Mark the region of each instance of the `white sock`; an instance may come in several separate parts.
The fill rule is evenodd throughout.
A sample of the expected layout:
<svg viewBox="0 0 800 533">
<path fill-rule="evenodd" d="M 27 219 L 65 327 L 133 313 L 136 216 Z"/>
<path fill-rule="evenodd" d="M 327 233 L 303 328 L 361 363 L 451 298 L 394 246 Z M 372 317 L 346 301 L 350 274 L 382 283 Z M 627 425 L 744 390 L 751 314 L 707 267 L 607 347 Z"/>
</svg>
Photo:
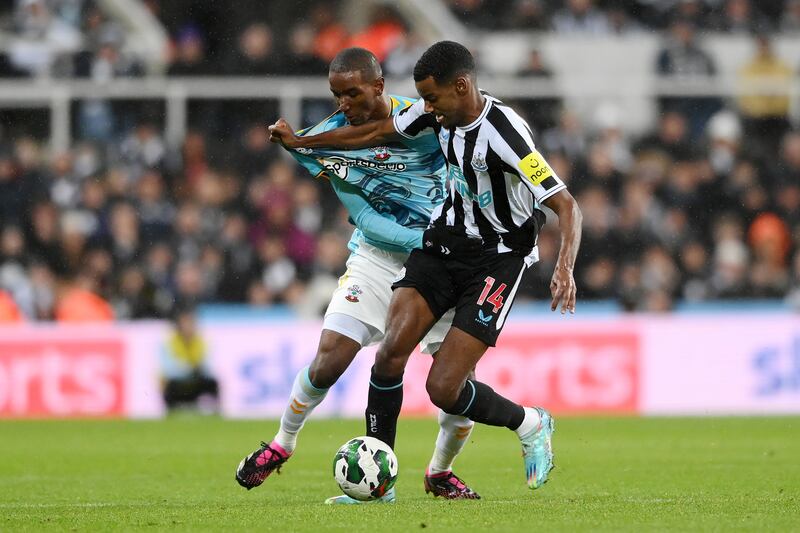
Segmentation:
<svg viewBox="0 0 800 533">
<path fill-rule="evenodd" d="M 454 459 L 460 452 L 468 440 L 474 426 L 474 422 L 467 418 L 462 416 L 453 415 L 440 411 L 438 417 L 440 428 L 433 456 L 429 464 L 429 473 L 434 474 L 446 472 L 451 470 Z"/>
<path fill-rule="evenodd" d="M 306 420 L 316 406 L 320 404 L 326 396 L 328 389 L 318 389 L 312 385 L 308 373 L 309 368 L 304 366 L 298 373 L 294 381 L 289 401 L 281 418 L 280 429 L 276 435 L 274 440 L 290 454 L 295 450 L 297 435 L 302 428 Z"/>
<path fill-rule="evenodd" d="M 515 431 L 520 437 L 524 436 L 537 428 L 540 423 L 541 419 L 538 411 L 531 407 L 524 407 L 525 415 L 522 423 Z"/>
</svg>

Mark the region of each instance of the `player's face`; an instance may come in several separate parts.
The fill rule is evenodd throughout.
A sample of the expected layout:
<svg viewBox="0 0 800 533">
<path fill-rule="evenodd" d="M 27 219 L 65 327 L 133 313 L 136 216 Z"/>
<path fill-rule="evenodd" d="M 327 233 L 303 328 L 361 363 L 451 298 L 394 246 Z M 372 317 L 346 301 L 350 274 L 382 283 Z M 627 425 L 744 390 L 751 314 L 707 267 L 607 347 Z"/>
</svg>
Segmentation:
<svg viewBox="0 0 800 533">
<path fill-rule="evenodd" d="M 425 111 L 434 114 L 435 118 L 444 128 L 467 125 L 462 123 L 465 115 L 463 107 L 463 97 L 466 93 L 464 85 L 465 79 L 460 77 L 453 81 L 439 84 L 431 76 L 416 83 L 418 93 L 425 103 Z"/>
<path fill-rule="evenodd" d="M 329 79 L 330 89 L 335 99 L 339 111 L 343 112 L 349 123 L 353 125 L 363 124 L 371 119 L 386 118 L 382 116 L 374 116 L 380 104 L 383 91 L 383 77 L 372 81 L 364 80 L 361 71 L 343 72 L 344 73 L 334 72 L 329 73 Z"/>
</svg>

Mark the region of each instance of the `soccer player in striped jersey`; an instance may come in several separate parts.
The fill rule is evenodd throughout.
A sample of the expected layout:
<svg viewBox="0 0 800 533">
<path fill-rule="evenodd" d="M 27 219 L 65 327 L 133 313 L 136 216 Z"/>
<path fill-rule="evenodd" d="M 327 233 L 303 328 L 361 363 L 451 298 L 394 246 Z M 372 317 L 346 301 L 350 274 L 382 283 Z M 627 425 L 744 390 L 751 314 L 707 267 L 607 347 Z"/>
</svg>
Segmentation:
<svg viewBox="0 0 800 533">
<path fill-rule="evenodd" d="M 528 487 L 536 490 L 546 482 L 552 466 L 553 417 L 542 407 L 523 407 L 499 395 L 487 385 L 468 376 L 489 346 L 495 345 L 526 269 L 539 258 L 535 240 L 545 217 L 539 207 L 544 204 L 558 215 L 562 243 L 551 283 L 551 309 L 575 313 L 576 288 L 572 272 L 580 241 L 582 215 L 573 197 L 534 145 L 530 128 L 515 111 L 477 87 L 474 59 L 464 46 L 448 40 L 432 45 L 415 64 L 414 80 L 421 99 L 391 118 L 300 139 L 277 123 L 270 130 L 288 146 L 307 148 L 326 146 L 354 148 L 411 138 L 433 130 L 448 162 L 450 194 L 432 216 L 431 227 L 448 227 L 483 240 L 484 252 L 470 258 L 442 257 L 414 249 L 407 261 L 403 278 L 395 283 L 385 338 L 377 353 L 370 386 L 367 413 L 367 433 L 383 439 L 394 431 L 402 399 L 399 386 L 409 354 L 425 332 L 448 310 L 455 308 L 454 321 L 433 363 L 426 384 L 432 402 L 448 413 L 465 416 L 476 422 L 509 428 L 517 433 L 522 445 Z"/>
<path fill-rule="evenodd" d="M 468 255 L 480 252 L 480 239 L 471 239 L 451 228 L 428 228 L 431 213 L 444 202 L 446 165 L 434 134 L 427 134 L 376 148 L 357 150 L 290 150 L 291 154 L 314 175 L 327 177 L 357 227 L 349 244 L 348 268 L 333 296 L 326 312 L 318 351 L 313 361 L 297 374 L 276 437 L 241 461 L 235 476 L 239 484 L 249 489 L 259 485 L 293 454 L 297 437 L 307 418 L 354 359 L 361 347 L 378 343 L 383 337 L 393 281 L 397 278 L 410 251 L 428 246 L 434 254 Z M 337 129 L 348 124 L 356 125 L 395 115 L 413 104 L 415 100 L 386 94 L 379 63 L 371 52 L 360 48 L 350 48 L 339 53 L 330 65 L 328 82 L 340 109 L 319 124 L 299 132 L 301 136 Z M 473 423 L 465 417 L 441 412 L 439 418 L 440 430 L 433 456 L 424 480 L 426 490 L 449 499 L 480 497 L 452 472 L 452 462 L 468 439 Z M 422 341 L 423 352 L 436 353 L 453 319 L 450 313 L 434 325 Z M 361 503 L 343 495 L 329 499 L 327 503 Z M 381 501 L 394 501 L 394 488 Z M 394 434 L 385 439 L 394 447 Z"/>
</svg>

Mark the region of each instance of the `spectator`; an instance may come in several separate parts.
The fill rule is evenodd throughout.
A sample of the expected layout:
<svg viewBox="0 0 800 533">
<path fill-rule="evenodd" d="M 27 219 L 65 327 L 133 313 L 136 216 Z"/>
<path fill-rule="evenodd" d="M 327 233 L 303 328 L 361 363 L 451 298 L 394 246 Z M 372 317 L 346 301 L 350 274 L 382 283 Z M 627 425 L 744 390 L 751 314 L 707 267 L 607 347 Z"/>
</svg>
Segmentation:
<svg viewBox="0 0 800 533">
<path fill-rule="evenodd" d="M 682 290 L 680 295 L 685 301 L 693 302 L 707 300 L 712 296 L 712 290 L 709 281 L 709 259 L 706 245 L 697 240 L 691 240 L 683 244 L 678 254 L 679 264 L 682 278 L 681 282 Z"/>
<path fill-rule="evenodd" d="M 311 22 L 316 36 L 314 42 L 314 51 L 315 55 L 323 59 L 327 64 L 331 61 L 341 49 L 345 48 L 350 37 L 348 32 L 342 23 L 337 20 L 333 5 L 329 2 L 319 2 L 312 8 L 311 15 Z"/>
<path fill-rule="evenodd" d="M 318 76 L 327 74 L 328 64 L 321 58 L 316 53 L 314 49 L 314 30 L 310 25 L 304 24 L 299 24 L 292 29 L 289 38 L 289 53 L 285 62 L 285 73 L 289 75 L 299 76 L 304 75 L 314 75 Z"/>
<path fill-rule="evenodd" d="M 774 187 L 784 184 L 796 184 L 800 183 L 800 132 L 796 131 L 789 131 L 783 138 L 781 143 L 777 161 L 772 162 L 773 166 L 770 173 L 770 184 Z"/>
<path fill-rule="evenodd" d="M 782 15 L 780 17 L 780 29 L 782 33 L 790 35 L 797 35 L 800 31 L 800 0 L 787 0 L 784 6 Z"/>
<path fill-rule="evenodd" d="M 179 33 L 175 41 L 173 57 L 167 71 L 167 76 L 201 76 L 214 74 L 214 69 L 212 69 L 206 57 L 206 45 L 201 32 L 196 26 L 186 26 Z"/>
<path fill-rule="evenodd" d="M 363 30 L 353 35 L 350 40 L 349 46 L 366 48 L 372 52 L 382 63 L 390 52 L 397 47 L 407 32 L 403 22 L 398 14 L 387 4 L 374 7 L 370 17 L 369 25 Z"/>
<path fill-rule="evenodd" d="M 788 118 L 789 110 L 789 96 L 792 74 L 791 67 L 775 55 L 769 37 L 765 34 L 760 34 L 755 37 L 757 51 L 755 57 L 741 68 L 739 74 L 742 91 L 738 103 L 744 122 L 744 131 L 752 146 L 762 154 L 769 154 L 777 151 L 781 139 L 790 126 Z"/>
<path fill-rule="evenodd" d="M 685 81 L 697 80 L 716 75 L 716 66 L 712 58 L 699 45 L 696 40 L 695 28 L 691 22 L 679 18 L 670 25 L 670 37 L 658 53 L 656 63 L 656 71 L 659 75 Z M 706 123 L 711 116 L 720 109 L 721 104 L 717 98 L 707 97 L 665 97 L 660 99 L 660 108 L 665 111 L 673 110 L 684 114 L 690 121 L 690 136 L 695 139 L 702 135 Z"/>
<path fill-rule="evenodd" d="M 594 0 L 566 0 L 566 6 L 555 14 L 553 18 L 553 28 L 557 33 L 566 34 L 576 34 L 597 36 L 608 35 L 611 30 L 608 19 L 606 14 L 594 6 Z"/>
<path fill-rule="evenodd" d="M 545 150 L 552 153 L 557 152 L 564 154 L 569 159 L 576 160 L 583 157 L 586 149 L 586 139 L 583 131 L 583 127 L 577 114 L 567 109 L 563 109 L 560 115 L 559 122 L 557 126 L 544 132 L 542 139 L 542 143 Z"/>
<path fill-rule="evenodd" d="M 715 226 L 713 234 L 714 242 L 714 260 L 711 281 L 716 298 L 742 298 L 747 296 L 747 273 L 749 265 L 749 253 L 746 245 L 742 239 L 743 235 L 743 229 L 740 221 L 732 216 L 727 216 L 718 220 Z"/>
<path fill-rule="evenodd" d="M 384 75 L 391 77 L 397 77 L 410 76 L 417 61 L 422 54 L 427 48 L 425 41 L 418 33 L 411 33 L 402 35 L 399 39 L 397 44 L 388 55 L 384 63 Z"/>
<path fill-rule="evenodd" d="M 766 21 L 761 13 L 753 10 L 750 0 L 726 0 L 723 9 L 718 10 L 718 15 L 712 22 L 712 28 L 718 31 L 733 34 L 748 34 L 754 31 L 766 31 Z"/>
<path fill-rule="evenodd" d="M 109 303 L 98 294 L 98 286 L 97 279 L 87 271 L 80 271 L 63 291 L 56 304 L 55 311 L 55 319 L 61 322 L 109 322 L 114 320 L 114 312 Z"/>
<path fill-rule="evenodd" d="M 211 370 L 207 343 L 199 332 L 195 310 L 187 305 L 176 309 L 173 322 L 174 328 L 162 352 L 162 363 L 161 368 L 164 385 L 163 392 L 166 405 L 170 411 L 180 408 L 193 408 L 204 414 L 212 414 L 218 410 L 218 400 L 219 392 L 218 383 Z"/>
<path fill-rule="evenodd" d="M 538 31 L 544 31 L 548 29 L 550 24 L 548 14 L 545 6 L 543 0 L 513 0 L 511 7 L 506 11 L 510 14 L 504 22 L 504 26 L 508 28 Z M 496 17 L 488 17 L 490 20 Z"/>
<path fill-rule="evenodd" d="M 672 11 L 673 11 L 672 20 L 684 20 L 692 24 L 695 28 L 704 29 L 709 26 L 708 14 L 708 5 L 702 0 L 678 0 Z"/>
<path fill-rule="evenodd" d="M 630 16 L 623 3 L 618 1 L 608 6 L 606 14 L 610 33 L 616 35 L 620 36 L 635 32 L 643 31 L 641 25 L 634 19 Z"/>
<path fill-rule="evenodd" d="M 707 132 L 710 143 L 708 159 L 715 173 L 719 176 L 726 175 L 732 171 L 737 159 L 740 155 L 742 128 L 739 116 L 730 111 L 721 111 L 713 116 L 707 126 Z"/>
<path fill-rule="evenodd" d="M 506 12 L 508 8 L 508 3 L 502 0 L 498 1 L 486 0 L 448 0 L 450 8 L 457 17 L 465 24 L 471 26 L 475 25 L 489 29 L 496 29 L 501 20 L 496 14 L 500 12 Z"/>
<path fill-rule="evenodd" d="M 264 23 L 253 23 L 242 32 L 238 41 L 238 47 L 232 58 L 226 62 L 227 73 L 232 75 L 253 76 L 260 76 L 282 73 L 283 67 L 278 55 L 273 52 L 273 37 L 272 30 Z"/>
<path fill-rule="evenodd" d="M 248 183 L 255 175 L 263 173 L 276 158 L 275 145 L 269 142 L 269 133 L 265 122 L 260 121 L 251 124 L 245 131 L 241 143 L 241 147 L 236 150 L 236 160 L 234 164 L 240 176 Z"/>
<path fill-rule="evenodd" d="M 19 323 L 23 321 L 24 317 L 20 311 L 14 299 L 4 290 L 0 289 L 0 325 L 6 325 L 12 323 Z"/>
<path fill-rule="evenodd" d="M 541 52 L 537 49 L 532 49 L 529 53 L 526 62 L 518 72 L 518 76 L 529 77 L 551 78 L 553 75 L 552 71 L 546 66 L 542 57 Z"/>
<path fill-rule="evenodd" d="M 783 298 L 788 293 L 790 282 L 789 271 L 787 267 L 787 259 L 791 244 L 788 226 L 779 217 L 772 213 L 762 213 L 753 222 L 748 230 L 748 239 L 754 254 L 754 260 L 749 275 L 749 282 L 752 292 L 752 296 L 760 298 Z"/>
<path fill-rule="evenodd" d="M 81 36 L 77 30 L 54 14 L 45 0 L 19 0 L 14 13 L 14 32 L 18 38 L 10 43 L 9 50 L 10 60 L 14 68 L 25 71 L 31 75 L 47 76 L 57 61 L 68 57 L 77 50 L 80 45 Z"/>
<path fill-rule="evenodd" d="M 678 19 L 671 24 L 669 31 L 669 39 L 658 53 L 656 70 L 659 75 L 681 78 L 690 78 L 704 76 L 713 76 L 716 72 L 716 67 L 710 55 L 703 50 L 696 41 L 696 34 L 694 25 L 686 20 Z"/>
</svg>

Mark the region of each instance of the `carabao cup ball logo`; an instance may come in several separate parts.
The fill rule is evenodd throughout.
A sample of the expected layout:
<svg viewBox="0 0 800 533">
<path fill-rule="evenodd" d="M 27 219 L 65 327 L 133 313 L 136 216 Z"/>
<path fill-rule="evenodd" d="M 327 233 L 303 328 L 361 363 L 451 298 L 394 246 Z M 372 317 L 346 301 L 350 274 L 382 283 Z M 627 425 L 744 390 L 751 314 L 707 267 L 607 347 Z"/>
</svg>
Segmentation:
<svg viewBox="0 0 800 533">
<path fill-rule="evenodd" d="M 352 498 L 362 501 L 377 499 L 385 495 L 394 485 L 397 479 L 398 467 L 396 456 L 389 446 L 376 438 L 364 436 L 352 439 L 343 445 L 337 452 L 333 460 L 334 477 L 344 493 Z"/>
</svg>

